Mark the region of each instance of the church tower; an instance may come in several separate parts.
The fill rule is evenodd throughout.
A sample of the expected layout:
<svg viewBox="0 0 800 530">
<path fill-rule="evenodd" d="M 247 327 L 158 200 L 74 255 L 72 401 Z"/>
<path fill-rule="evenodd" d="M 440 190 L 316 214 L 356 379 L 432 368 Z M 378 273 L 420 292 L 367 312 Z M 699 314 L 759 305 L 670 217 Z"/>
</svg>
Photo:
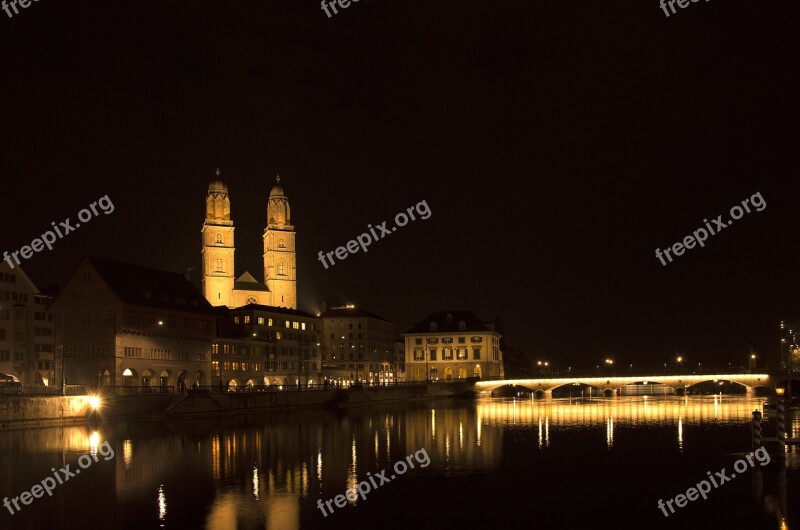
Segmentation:
<svg viewBox="0 0 800 530">
<path fill-rule="evenodd" d="M 296 260 L 295 233 L 294 228 L 291 224 L 289 202 L 280 183 L 280 176 L 276 176 L 276 182 L 270 193 L 267 209 L 267 226 L 264 233 L 264 276 L 267 286 L 271 293 L 273 306 L 297 309 L 296 284 Z"/>
<path fill-rule="evenodd" d="M 219 168 L 216 172 L 216 179 L 209 185 L 206 202 L 206 218 L 201 232 L 202 236 L 202 256 L 203 278 L 202 282 L 203 292 L 207 300 L 214 306 L 226 305 L 230 307 L 233 300 L 234 278 L 234 228 L 230 213 L 230 202 L 227 186 L 221 181 Z"/>
</svg>

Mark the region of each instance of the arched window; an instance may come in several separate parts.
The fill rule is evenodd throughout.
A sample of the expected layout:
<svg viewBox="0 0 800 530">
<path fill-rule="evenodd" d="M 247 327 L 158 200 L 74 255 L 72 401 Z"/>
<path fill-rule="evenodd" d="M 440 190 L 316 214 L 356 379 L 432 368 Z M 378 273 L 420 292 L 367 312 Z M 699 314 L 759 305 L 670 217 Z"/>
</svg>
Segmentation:
<svg viewBox="0 0 800 530">
<path fill-rule="evenodd" d="M 216 244 L 223 244 L 223 235 L 221 234 L 216 234 Z"/>
<path fill-rule="evenodd" d="M 283 239 L 280 239 L 278 243 L 278 248 L 286 248 L 285 244 Z"/>
<path fill-rule="evenodd" d="M 251 304 L 257 304 L 257 302 L 256 298 L 252 297 L 248 297 L 246 300 L 246 305 Z"/>
<path fill-rule="evenodd" d="M 286 266 L 285 261 L 281 260 L 281 261 L 278 266 L 278 275 L 281 276 L 285 276 L 286 274 Z"/>
<path fill-rule="evenodd" d="M 218 257 L 215 258 L 215 272 L 224 272 L 223 262 L 222 258 L 218 256 Z"/>
</svg>

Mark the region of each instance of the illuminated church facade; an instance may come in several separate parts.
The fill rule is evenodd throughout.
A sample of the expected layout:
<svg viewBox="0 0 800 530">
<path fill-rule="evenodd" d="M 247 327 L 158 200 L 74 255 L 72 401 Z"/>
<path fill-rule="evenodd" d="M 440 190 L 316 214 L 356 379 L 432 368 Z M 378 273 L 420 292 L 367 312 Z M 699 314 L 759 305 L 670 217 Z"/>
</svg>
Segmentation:
<svg viewBox="0 0 800 530">
<path fill-rule="evenodd" d="M 214 306 L 240 307 L 251 304 L 297 309 L 296 278 L 296 233 L 291 223 L 289 202 L 280 183 L 280 176 L 276 177 L 276 182 L 270 192 L 267 205 L 267 223 L 263 237 L 263 283 L 247 272 L 235 277 L 235 254 L 234 223 L 231 217 L 231 203 L 227 185 L 221 180 L 219 168 L 215 178 L 210 184 L 206 199 L 206 217 L 202 229 L 202 291 L 209 303 Z"/>
</svg>

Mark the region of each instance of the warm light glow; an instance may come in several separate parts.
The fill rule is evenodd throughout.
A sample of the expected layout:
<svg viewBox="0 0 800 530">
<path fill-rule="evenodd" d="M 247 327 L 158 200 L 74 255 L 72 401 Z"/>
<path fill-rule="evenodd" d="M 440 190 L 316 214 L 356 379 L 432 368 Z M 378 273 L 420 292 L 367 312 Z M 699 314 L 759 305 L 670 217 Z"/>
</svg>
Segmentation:
<svg viewBox="0 0 800 530">
<path fill-rule="evenodd" d="M 777 389 L 776 387 L 776 394 L 779 396 L 783 396 L 785 393 L 785 389 L 783 388 L 778 387 Z"/>
<path fill-rule="evenodd" d="M 101 400 L 99 396 L 93 395 L 95 396 L 89 396 L 88 401 L 88 402 L 90 406 L 93 410 L 97 410 L 100 408 L 101 404 Z"/>
<path fill-rule="evenodd" d="M 683 359 L 682 356 L 678 356 L 677 358 L 677 362 L 679 363 L 682 362 Z"/>
</svg>

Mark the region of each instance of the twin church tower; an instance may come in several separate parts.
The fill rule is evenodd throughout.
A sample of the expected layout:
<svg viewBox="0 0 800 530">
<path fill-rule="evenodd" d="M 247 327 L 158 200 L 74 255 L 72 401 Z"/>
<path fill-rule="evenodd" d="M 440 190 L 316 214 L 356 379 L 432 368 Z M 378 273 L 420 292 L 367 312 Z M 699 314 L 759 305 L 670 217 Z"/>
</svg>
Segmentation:
<svg viewBox="0 0 800 530">
<path fill-rule="evenodd" d="M 215 178 L 209 186 L 206 201 L 206 217 L 202 230 L 202 242 L 203 292 L 208 301 L 215 306 L 238 307 L 252 303 L 293 309 L 297 309 L 296 282 L 296 252 L 294 227 L 291 223 L 289 202 L 280 183 L 280 176 L 276 177 L 276 184 L 272 187 L 267 204 L 267 224 L 263 237 L 264 251 L 263 255 L 264 283 L 259 282 L 247 271 L 235 279 L 234 258 L 234 225 L 231 215 L 230 199 L 227 187 L 221 180 L 219 168 Z"/>
</svg>

